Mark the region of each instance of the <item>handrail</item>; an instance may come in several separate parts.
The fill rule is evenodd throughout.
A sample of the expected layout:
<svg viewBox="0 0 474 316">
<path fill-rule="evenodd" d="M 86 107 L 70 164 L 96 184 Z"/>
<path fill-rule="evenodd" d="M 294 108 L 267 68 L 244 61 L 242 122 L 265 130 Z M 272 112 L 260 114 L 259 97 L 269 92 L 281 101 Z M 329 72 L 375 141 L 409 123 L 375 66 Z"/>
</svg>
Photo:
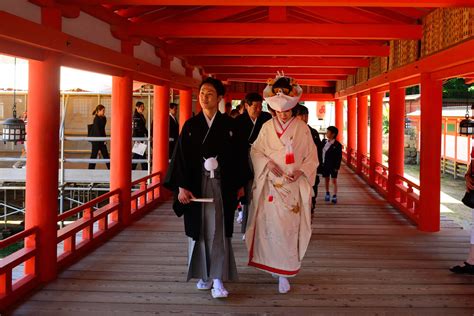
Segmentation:
<svg viewBox="0 0 474 316">
<path fill-rule="evenodd" d="M 37 244 L 38 228 L 36 226 L 25 230 L 5 239 L 0 241 L 0 249 L 7 247 L 26 239 L 23 248 L 16 251 L 1 260 L 0 261 L 0 312 L 4 308 L 20 298 L 22 294 L 34 288 L 38 283 L 37 269 L 36 268 L 38 263 L 37 254 L 38 245 Z M 13 270 L 22 264 L 25 265 L 23 276 L 15 280 L 13 278 Z"/>
<path fill-rule="evenodd" d="M 0 241 L 0 249 L 2 249 L 7 247 L 13 244 L 18 242 L 23 239 L 30 236 L 30 235 L 38 233 L 37 232 L 37 227 L 33 227 L 28 229 L 27 229 L 13 235 L 5 239 L 1 240 Z"/>
<path fill-rule="evenodd" d="M 106 141 L 111 140 L 111 136 L 100 137 L 80 136 L 64 136 L 64 140 L 69 141 Z M 132 137 L 132 141 L 147 141 L 148 139 L 148 137 Z"/>
<path fill-rule="evenodd" d="M 160 187 L 161 187 L 161 172 L 156 172 L 152 174 L 132 182 L 132 186 L 140 185 L 139 189 L 132 192 L 131 197 L 131 210 L 132 216 L 136 217 L 141 215 L 154 201 L 161 197 Z M 151 178 L 151 180 L 148 184 L 148 182 Z"/>
<path fill-rule="evenodd" d="M 100 196 L 82 205 L 65 212 L 59 215 L 58 216 L 58 221 L 62 221 L 81 212 L 86 209 L 90 208 L 107 199 L 119 193 L 118 189 L 111 191 Z"/>
<path fill-rule="evenodd" d="M 161 174 L 160 172 L 156 172 L 151 174 L 136 180 L 131 183 L 132 186 L 136 185 L 145 181 L 152 178 L 159 177 L 161 176 Z"/>
<path fill-rule="evenodd" d="M 361 154 L 361 158 L 362 160 L 361 165 L 362 169 L 361 167 L 362 176 L 367 180 L 369 179 L 370 171 L 370 159 L 368 155 L 369 154 Z"/>
<path fill-rule="evenodd" d="M 58 252 L 57 261 L 59 267 L 63 268 L 79 258 L 89 249 L 97 245 L 102 238 L 110 237 L 119 226 L 119 215 L 118 213 L 121 201 L 120 193 L 118 189 L 102 195 L 95 199 L 62 214 L 58 215 L 58 222 L 82 212 L 82 217 L 76 220 L 70 224 L 58 230 L 57 235 L 57 244 L 63 243 L 62 248 L 62 252 Z M 94 206 L 109 200 L 107 204 L 94 211 Z"/>
<path fill-rule="evenodd" d="M 398 179 L 406 183 L 410 186 L 417 189 L 418 190 L 420 190 L 420 185 L 413 182 L 402 176 L 397 176 L 397 180 Z"/>
<path fill-rule="evenodd" d="M 394 195 L 394 202 L 399 209 L 407 216 L 416 223 L 418 223 L 419 215 L 419 193 L 414 192 L 414 188 L 420 192 L 420 186 L 402 176 L 398 175 L 395 179 L 396 182 Z"/>
<path fill-rule="evenodd" d="M 388 175 L 389 171 L 388 167 L 380 163 L 376 162 L 375 165 L 374 180 L 374 184 L 375 188 L 382 196 L 386 196 L 388 192 Z"/>
</svg>

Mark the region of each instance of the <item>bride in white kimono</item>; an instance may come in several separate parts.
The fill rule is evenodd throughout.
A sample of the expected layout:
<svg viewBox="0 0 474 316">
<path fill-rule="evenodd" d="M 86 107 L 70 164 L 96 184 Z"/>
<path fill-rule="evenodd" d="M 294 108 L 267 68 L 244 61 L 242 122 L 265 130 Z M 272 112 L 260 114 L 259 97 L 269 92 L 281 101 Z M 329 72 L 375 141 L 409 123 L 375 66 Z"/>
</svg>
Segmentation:
<svg viewBox="0 0 474 316">
<path fill-rule="evenodd" d="M 287 278 L 295 276 L 299 271 L 312 234 L 311 225 L 311 198 L 313 193 L 312 189 L 318 164 L 317 150 L 315 146 L 308 126 L 302 121 L 295 118 L 291 110 L 297 103 L 301 96 L 302 90 L 292 78 L 277 76 L 267 87 L 264 92 L 265 99 L 277 114 L 273 119 L 264 124 L 258 137 L 251 148 L 251 157 L 255 173 L 255 180 L 253 188 L 253 209 L 250 215 L 249 223 L 246 233 L 246 241 L 249 254 L 249 265 L 270 273 L 274 276 L 279 278 L 279 293 L 286 293 L 291 289 Z"/>
</svg>

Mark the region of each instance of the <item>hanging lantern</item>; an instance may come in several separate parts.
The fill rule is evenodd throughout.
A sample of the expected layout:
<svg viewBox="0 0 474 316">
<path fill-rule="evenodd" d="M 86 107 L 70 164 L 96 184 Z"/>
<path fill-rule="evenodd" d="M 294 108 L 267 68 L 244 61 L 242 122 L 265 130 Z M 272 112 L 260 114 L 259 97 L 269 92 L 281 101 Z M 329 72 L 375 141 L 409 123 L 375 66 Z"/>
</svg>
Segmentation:
<svg viewBox="0 0 474 316">
<path fill-rule="evenodd" d="M 465 119 L 462 120 L 459 125 L 459 134 L 467 136 L 474 135 L 474 120 L 470 118 L 468 114 L 466 114 Z"/>
<path fill-rule="evenodd" d="M 19 142 L 24 142 L 26 139 L 26 127 L 24 121 L 16 117 L 16 57 L 14 60 L 14 66 L 15 70 L 14 75 L 13 100 L 13 117 L 7 119 L 3 122 L 2 135 L 2 139 L 4 143 L 8 142 L 12 142 L 16 145 Z"/>
<path fill-rule="evenodd" d="M 26 130 L 24 121 L 20 119 L 16 118 L 16 114 L 14 114 L 13 118 L 9 118 L 3 122 L 3 129 L 2 138 L 4 143 L 9 142 L 14 142 L 15 146 L 19 142 L 24 142 L 26 138 Z"/>
</svg>

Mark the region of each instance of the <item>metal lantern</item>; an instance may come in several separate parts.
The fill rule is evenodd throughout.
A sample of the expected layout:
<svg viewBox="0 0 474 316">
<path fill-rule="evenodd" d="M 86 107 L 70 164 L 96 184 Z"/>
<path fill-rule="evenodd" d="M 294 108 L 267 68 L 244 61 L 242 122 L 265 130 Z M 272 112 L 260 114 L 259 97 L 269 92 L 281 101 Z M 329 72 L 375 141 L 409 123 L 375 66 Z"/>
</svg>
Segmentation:
<svg viewBox="0 0 474 316">
<path fill-rule="evenodd" d="M 469 117 L 469 115 L 466 115 L 464 119 L 460 122 L 459 127 L 459 134 L 467 136 L 474 135 L 474 120 Z"/>
<path fill-rule="evenodd" d="M 14 142 L 15 146 L 19 142 L 24 142 L 26 139 L 26 127 L 24 121 L 16 117 L 16 57 L 14 63 L 15 70 L 14 74 L 13 105 L 13 117 L 7 119 L 3 122 L 2 135 L 2 139 L 4 143 L 9 142 Z"/>
<path fill-rule="evenodd" d="M 474 135 L 474 121 L 471 117 L 470 119 L 469 110 L 469 99 L 468 99 L 466 108 L 466 112 L 465 119 L 462 120 L 459 124 L 459 134 L 462 135 L 469 136 Z M 471 109 L 472 111 L 474 108 L 474 104 L 472 104 Z"/>
<path fill-rule="evenodd" d="M 13 118 L 9 118 L 3 122 L 3 129 L 2 138 L 4 143 L 9 142 L 14 142 L 15 145 L 18 142 L 24 142 L 26 138 L 26 130 L 24 121 L 15 117 L 17 116 L 14 113 Z"/>
</svg>

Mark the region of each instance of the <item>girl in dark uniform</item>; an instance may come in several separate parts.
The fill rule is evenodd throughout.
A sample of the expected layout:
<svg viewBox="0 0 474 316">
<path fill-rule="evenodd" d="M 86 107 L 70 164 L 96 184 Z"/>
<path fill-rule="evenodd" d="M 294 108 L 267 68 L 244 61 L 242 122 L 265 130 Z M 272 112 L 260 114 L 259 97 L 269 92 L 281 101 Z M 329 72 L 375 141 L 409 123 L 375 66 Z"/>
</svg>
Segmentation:
<svg viewBox="0 0 474 316">
<path fill-rule="evenodd" d="M 105 127 L 107 120 L 105 114 L 105 108 L 102 104 L 98 104 L 92 114 L 94 118 L 91 131 L 90 136 L 95 137 L 106 137 Z M 91 141 L 92 149 L 90 159 L 96 159 L 99 152 L 101 153 L 103 159 L 109 159 L 109 155 L 105 141 Z M 96 163 L 90 163 L 88 169 L 95 169 Z M 106 163 L 108 169 L 110 169 L 110 163 Z"/>
</svg>

